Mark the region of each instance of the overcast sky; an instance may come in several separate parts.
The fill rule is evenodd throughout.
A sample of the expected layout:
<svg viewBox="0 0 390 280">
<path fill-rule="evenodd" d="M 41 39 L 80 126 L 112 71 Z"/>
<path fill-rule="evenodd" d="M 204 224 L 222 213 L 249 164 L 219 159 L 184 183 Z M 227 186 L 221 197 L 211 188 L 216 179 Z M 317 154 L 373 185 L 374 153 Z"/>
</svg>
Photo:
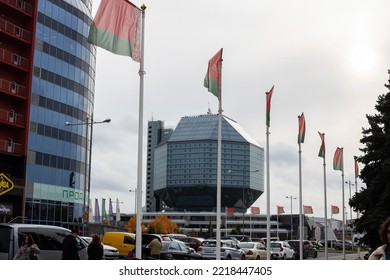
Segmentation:
<svg viewBox="0 0 390 280">
<path fill-rule="evenodd" d="M 249 0 L 242 1 L 210 0 L 187 1 L 183 0 L 133 0 L 134 5 L 146 4 L 144 120 L 144 151 L 146 146 L 147 122 L 151 120 L 164 120 L 166 128 L 175 128 L 181 117 L 203 114 L 209 109 L 217 114 L 218 100 L 202 86 L 208 61 L 219 49 L 223 47 L 222 94 L 224 114 L 236 121 L 264 148 L 266 144 L 265 109 L 265 92 L 275 85 L 271 106 L 270 157 L 271 214 L 275 214 L 277 205 L 284 207 L 286 213 L 290 213 L 290 200 L 286 196 L 299 197 L 298 117 L 304 111 L 306 122 L 306 137 L 302 147 L 302 186 L 303 204 L 313 206 L 314 216 L 324 217 L 324 183 L 323 162 L 318 153 L 321 142 L 317 132 L 325 132 L 326 150 L 326 174 L 328 213 L 330 218 L 330 205 L 342 206 L 342 172 L 333 170 L 333 156 L 337 147 L 344 147 L 345 181 L 355 181 L 353 155 L 360 155 L 362 128 L 368 127 L 366 114 L 374 114 L 378 96 L 387 92 L 384 86 L 388 79 L 387 71 L 390 67 L 389 0 L 362 1 L 358 0 L 323 1 L 301 0 L 288 1 L 276 0 L 269 1 Z M 130 58 L 113 54 L 98 47 L 97 57 L 94 120 L 112 118 L 111 124 L 94 125 L 92 166 L 91 200 L 104 198 L 122 201 L 121 212 L 133 212 L 135 197 L 129 190 L 136 188 L 139 90 L 139 65 Z M 266 214 L 266 192 L 252 205 L 260 207 L 262 214 Z M 351 217 L 347 201 L 350 186 L 345 185 L 346 211 Z M 293 213 L 298 213 L 298 199 L 292 202 Z M 94 15 L 101 1 L 95 0 Z M 358 179 L 358 190 L 365 185 Z M 333 218 L 342 219 L 341 211 Z M 142 167 L 145 175 L 145 162 Z"/>
</svg>

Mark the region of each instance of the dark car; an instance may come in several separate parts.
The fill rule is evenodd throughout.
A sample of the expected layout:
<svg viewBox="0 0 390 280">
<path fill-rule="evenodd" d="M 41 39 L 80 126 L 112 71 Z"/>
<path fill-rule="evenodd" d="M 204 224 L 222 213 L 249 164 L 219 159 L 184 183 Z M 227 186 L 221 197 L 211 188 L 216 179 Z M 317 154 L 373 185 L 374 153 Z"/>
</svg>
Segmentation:
<svg viewBox="0 0 390 280">
<path fill-rule="evenodd" d="M 194 252 L 187 246 L 179 242 L 175 241 L 162 241 L 162 249 L 160 255 L 160 259 L 165 260 L 199 260 L 204 258 L 201 254 Z"/>
<path fill-rule="evenodd" d="M 317 249 L 312 245 L 310 241 L 306 240 L 303 240 L 303 259 L 307 259 L 309 257 L 317 258 L 318 254 Z M 300 240 L 288 240 L 289 245 L 294 249 L 296 259 L 300 259 Z"/>
<path fill-rule="evenodd" d="M 192 248 L 196 251 L 204 240 L 203 238 L 193 237 L 185 237 L 179 236 L 174 239 L 176 239 L 185 243 L 185 245 L 186 245 Z"/>
</svg>

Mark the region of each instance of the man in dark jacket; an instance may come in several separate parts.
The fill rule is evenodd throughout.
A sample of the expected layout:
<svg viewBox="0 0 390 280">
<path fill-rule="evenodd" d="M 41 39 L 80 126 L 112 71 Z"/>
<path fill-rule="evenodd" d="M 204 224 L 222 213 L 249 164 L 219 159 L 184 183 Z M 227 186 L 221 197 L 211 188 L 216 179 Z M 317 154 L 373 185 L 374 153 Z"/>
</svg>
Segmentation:
<svg viewBox="0 0 390 280">
<path fill-rule="evenodd" d="M 62 259 L 65 260 L 80 260 L 79 253 L 78 255 L 79 247 L 76 237 L 77 239 L 78 235 L 78 231 L 76 230 L 72 230 L 71 234 L 68 235 L 64 238 L 63 243 Z"/>
</svg>

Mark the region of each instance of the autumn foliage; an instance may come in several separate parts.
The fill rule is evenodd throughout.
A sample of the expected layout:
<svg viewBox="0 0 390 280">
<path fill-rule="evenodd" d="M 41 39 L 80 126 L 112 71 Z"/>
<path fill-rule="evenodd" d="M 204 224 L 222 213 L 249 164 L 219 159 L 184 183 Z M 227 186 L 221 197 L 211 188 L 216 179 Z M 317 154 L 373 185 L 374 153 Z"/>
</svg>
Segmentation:
<svg viewBox="0 0 390 280">
<path fill-rule="evenodd" d="M 171 221 L 166 215 L 161 215 L 163 216 L 158 216 L 152 221 L 148 224 L 148 233 L 168 234 L 169 233 L 178 233 L 180 229 L 178 228 L 177 224 Z"/>
<path fill-rule="evenodd" d="M 123 226 L 126 228 L 128 228 L 128 232 L 132 233 L 136 233 L 136 216 L 132 216 L 128 222 L 128 223 Z M 143 233 L 145 231 L 145 227 L 143 223 L 141 223 L 141 228 Z"/>
</svg>

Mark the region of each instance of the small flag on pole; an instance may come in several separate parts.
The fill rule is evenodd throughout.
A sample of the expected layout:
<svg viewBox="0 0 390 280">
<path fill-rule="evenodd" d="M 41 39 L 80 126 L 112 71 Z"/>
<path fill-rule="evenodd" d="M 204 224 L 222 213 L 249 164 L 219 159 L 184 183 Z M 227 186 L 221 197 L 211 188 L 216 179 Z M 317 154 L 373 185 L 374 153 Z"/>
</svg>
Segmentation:
<svg viewBox="0 0 390 280">
<path fill-rule="evenodd" d="M 269 127 L 270 127 L 270 118 L 271 104 L 271 100 L 274 88 L 274 84 L 268 93 L 267 91 L 266 94 L 266 126 Z"/>
<path fill-rule="evenodd" d="M 222 48 L 209 60 L 208 65 L 207 73 L 204 79 L 204 85 L 208 90 L 208 91 L 212 93 L 220 100 L 221 96 L 221 83 L 222 61 L 222 54 L 223 50 Z"/>
<path fill-rule="evenodd" d="M 111 198 L 109 198 L 109 221 L 112 222 L 113 220 L 113 210 Z"/>
<path fill-rule="evenodd" d="M 318 155 L 320 157 L 325 158 L 325 134 L 323 133 L 318 132 L 321 139 L 321 144 L 320 149 Z"/>
<path fill-rule="evenodd" d="M 102 198 L 102 222 L 107 221 L 107 215 L 105 205 L 105 198 Z"/>
<path fill-rule="evenodd" d="M 313 211 L 312 206 L 304 206 L 306 205 L 303 206 L 304 210 L 304 214 L 313 214 Z"/>
<path fill-rule="evenodd" d="M 337 147 L 337 148 L 334 155 L 333 162 L 333 168 L 334 170 L 338 170 L 343 171 L 342 160 L 343 154 L 343 150 L 341 148 Z"/>
<path fill-rule="evenodd" d="M 285 213 L 284 208 L 283 206 L 277 206 L 277 214 L 280 214 Z"/>
<path fill-rule="evenodd" d="M 88 38 L 88 42 L 119 55 L 130 56 L 135 62 L 140 62 L 141 28 L 141 10 L 129 1 L 121 0 L 101 0 L 100 4 L 90 29 Z"/>
<path fill-rule="evenodd" d="M 337 206 L 331 205 L 331 214 L 338 214 L 339 212 L 339 207 Z"/>
<path fill-rule="evenodd" d="M 260 214 L 260 208 L 258 207 L 251 207 L 251 213 L 254 214 Z"/>
<path fill-rule="evenodd" d="M 226 214 L 229 215 L 233 215 L 235 211 L 234 212 L 234 208 L 231 208 L 227 207 L 226 210 Z"/>
<path fill-rule="evenodd" d="M 304 143 L 305 135 L 305 129 L 306 127 L 304 113 L 303 113 L 299 116 L 298 117 L 299 127 L 298 140 L 298 144 Z"/>
<path fill-rule="evenodd" d="M 358 178 L 359 174 L 359 169 L 358 165 L 357 158 L 358 157 L 354 156 L 354 165 L 355 175 L 355 179 Z"/>
<path fill-rule="evenodd" d="M 99 199 L 95 198 L 95 222 L 101 222 L 100 208 L 99 205 L 98 200 Z"/>
</svg>

